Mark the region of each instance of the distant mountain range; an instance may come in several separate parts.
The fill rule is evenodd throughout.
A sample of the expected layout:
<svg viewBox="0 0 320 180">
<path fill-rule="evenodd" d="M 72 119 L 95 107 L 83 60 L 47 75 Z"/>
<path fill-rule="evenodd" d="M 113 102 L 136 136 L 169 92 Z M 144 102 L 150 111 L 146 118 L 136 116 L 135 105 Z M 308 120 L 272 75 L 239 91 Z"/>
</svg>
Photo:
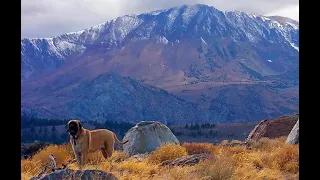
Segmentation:
<svg viewBox="0 0 320 180">
<path fill-rule="evenodd" d="M 284 17 L 276 16 L 268 17 L 236 11 L 221 11 L 206 5 L 197 4 L 190 6 L 183 6 L 136 15 L 126 15 L 81 31 L 63 34 L 52 38 L 21 39 L 21 55 L 22 111 L 36 111 L 39 116 L 50 117 L 73 117 L 83 119 L 127 120 L 133 122 L 148 119 L 178 123 L 204 121 L 218 122 L 253 121 L 297 112 L 299 103 L 299 22 Z M 98 93 L 108 99 L 99 99 Z"/>
</svg>

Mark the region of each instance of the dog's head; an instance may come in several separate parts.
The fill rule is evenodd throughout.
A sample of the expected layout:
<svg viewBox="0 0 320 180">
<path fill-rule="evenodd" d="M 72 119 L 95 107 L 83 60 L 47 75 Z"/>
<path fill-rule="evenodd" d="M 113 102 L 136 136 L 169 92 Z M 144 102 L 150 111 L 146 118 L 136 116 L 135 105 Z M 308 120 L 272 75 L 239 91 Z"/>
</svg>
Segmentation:
<svg viewBox="0 0 320 180">
<path fill-rule="evenodd" d="M 75 136 L 79 136 L 82 130 L 82 126 L 79 120 L 70 120 L 68 123 L 68 128 L 67 132 L 74 138 L 78 138 Z"/>
</svg>

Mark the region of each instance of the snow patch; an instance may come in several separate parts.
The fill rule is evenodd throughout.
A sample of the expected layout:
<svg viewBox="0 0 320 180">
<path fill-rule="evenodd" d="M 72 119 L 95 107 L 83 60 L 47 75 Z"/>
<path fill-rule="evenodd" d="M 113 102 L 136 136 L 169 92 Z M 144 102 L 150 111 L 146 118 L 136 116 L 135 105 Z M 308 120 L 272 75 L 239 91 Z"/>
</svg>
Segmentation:
<svg viewBox="0 0 320 180">
<path fill-rule="evenodd" d="M 300 28 L 296 25 L 292 23 L 288 22 L 285 23 L 288 25 L 289 25 L 295 29 L 296 30 Z"/>
<path fill-rule="evenodd" d="M 187 6 L 187 7 L 182 15 L 183 23 L 184 25 L 188 25 L 191 20 L 197 12 L 198 12 L 199 8 L 198 6 Z"/>
<path fill-rule="evenodd" d="M 66 35 L 71 35 L 75 34 L 76 35 L 81 35 L 84 31 L 85 33 L 85 30 L 81 30 L 79 31 L 66 33 Z"/>
<path fill-rule="evenodd" d="M 160 43 L 164 44 L 168 44 L 169 41 L 165 38 L 167 37 L 161 36 L 157 39 L 157 44 Z"/>
<path fill-rule="evenodd" d="M 57 49 L 54 44 L 52 38 L 51 40 L 47 40 L 49 47 L 48 48 L 50 51 L 54 53 L 58 56 L 62 58 L 63 57 L 57 50 Z"/>
<path fill-rule="evenodd" d="M 67 49 L 70 50 L 74 51 L 76 46 L 75 44 L 65 41 L 61 41 L 57 42 L 56 46 L 58 50 L 59 50 L 63 51 Z"/>
<path fill-rule="evenodd" d="M 299 47 L 297 47 L 294 43 L 290 42 L 290 45 L 299 52 Z"/>
<path fill-rule="evenodd" d="M 29 41 L 39 52 L 40 50 L 38 47 L 37 43 L 37 39 L 30 39 Z"/>
<path fill-rule="evenodd" d="M 165 12 L 165 10 L 155 10 L 157 11 L 153 11 L 149 13 L 146 14 L 154 15 L 158 15 L 163 12 Z"/>
<path fill-rule="evenodd" d="M 270 19 L 266 17 L 262 16 L 260 16 L 263 21 L 270 21 Z"/>
<path fill-rule="evenodd" d="M 168 20 L 167 21 L 166 29 L 168 29 L 170 31 L 173 25 L 175 20 L 177 17 L 179 13 L 178 9 L 176 8 L 174 8 L 167 16 Z"/>
<path fill-rule="evenodd" d="M 276 27 L 281 27 L 281 24 L 280 23 L 276 21 L 272 21 L 273 25 L 276 25 Z"/>
<path fill-rule="evenodd" d="M 203 43 L 208 46 L 205 40 L 201 37 L 200 38 L 202 42 Z"/>
<path fill-rule="evenodd" d="M 255 40 L 254 36 L 250 33 L 246 33 L 246 35 L 250 42 L 255 42 Z"/>
</svg>

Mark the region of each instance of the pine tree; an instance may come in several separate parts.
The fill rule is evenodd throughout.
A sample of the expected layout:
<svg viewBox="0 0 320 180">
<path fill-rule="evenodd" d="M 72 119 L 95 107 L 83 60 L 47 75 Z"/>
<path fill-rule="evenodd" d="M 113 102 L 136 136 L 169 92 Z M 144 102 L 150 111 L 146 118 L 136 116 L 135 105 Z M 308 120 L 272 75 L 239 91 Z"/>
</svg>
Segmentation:
<svg viewBox="0 0 320 180">
<path fill-rule="evenodd" d="M 41 135 L 43 131 L 43 127 L 39 127 L 38 131 L 39 137 Z"/>
<path fill-rule="evenodd" d="M 54 125 L 51 130 L 51 142 L 56 143 L 57 141 L 57 135 L 56 128 Z"/>
</svg>

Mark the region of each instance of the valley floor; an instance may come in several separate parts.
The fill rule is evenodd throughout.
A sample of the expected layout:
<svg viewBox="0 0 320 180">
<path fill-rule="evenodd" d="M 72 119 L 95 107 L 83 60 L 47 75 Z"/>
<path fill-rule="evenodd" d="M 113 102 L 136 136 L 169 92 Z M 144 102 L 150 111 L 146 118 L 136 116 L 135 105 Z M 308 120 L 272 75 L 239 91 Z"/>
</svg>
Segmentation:
<svg viewBox="0 0 320 180">
<path fill-rule="evenodd" d="M 175 125 L 177 126 L 170 126 L 170 128 L 176 136 L 181 143 L 188 142 L 192 142 L 203 143 L 203 142 L 216 144 L 221 142 L 224 140 L 233 141 L 231 140 L 236 140 L 243 141 L 247 138 L 249 134 L 259 122 L 246 122 L 244 123 L 233 123 L 217 124 L 216 123 L 214 127 L 205 128 L 207 127 L 201 127 L 198 129 L 189 129 L 184 127 L 186 126 Z"/>
</svg>

